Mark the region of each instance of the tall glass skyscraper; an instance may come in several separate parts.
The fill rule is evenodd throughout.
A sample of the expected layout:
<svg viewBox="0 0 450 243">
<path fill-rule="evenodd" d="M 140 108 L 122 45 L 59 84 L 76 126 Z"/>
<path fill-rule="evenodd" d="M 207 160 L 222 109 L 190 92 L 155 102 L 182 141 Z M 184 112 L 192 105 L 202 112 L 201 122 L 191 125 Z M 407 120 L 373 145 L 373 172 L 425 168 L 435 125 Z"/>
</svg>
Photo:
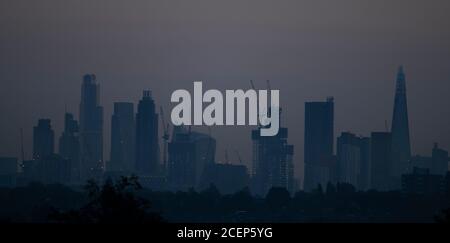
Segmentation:
<svg viewBox="0 0 450 243">
<path fill-rule="evenodd" d="M 401 175 L 407 173 L 409 166 L 408 167 L 411 157 L 410 140 L 409 129 L 407 105 L 406 91 L 405 76 L 402 65 L 398 70 L 396 82 L 395 99 L 392 122 L 392 126 L 391 130 L 392 136 L 392 164 L 393 162 L 392 171 L 394 188 L 399 188 L 401 184 Z"/>
<path fill-rule="evenodd" d="M 114 105 L 114 112 L 112 116 L 111 123 L 111 152 L 110 163 L 108 164 L 106 169 L 109 171 L 120 172 L 134 172 L 135 168 L 135 160 L 134 156 L 135 152 L 135 146 L 134 148 L 135 141 L 134 108 L 133 103 L 123 102 L 116 102 Z"/>
<path fill-rule="evenodd" d="M 138 105 L 136 117 L 136 172 L 140 175 L 157 175 L 160 169 L 159 166 L 159 155 L 158 132 L 158 114 L 156 114 L 155 103 L 151 95 L 151 91 L 147 90 L 143 92 L 143 96 Z"/>
<path fill-rule="evenodd" d="M 333 168 L 335 159 L 333 156 L 334 130 L 334 102 L 333 98 L 329 98 L 324 102 L 305 102 L 305 122 L 304 145 L 304 191 L 310 191 L 317 188 L 319 184 L 324 188 L 328 182 L 333 182 L 334 180 L 335 169 Z"/>
<path fill-rule="evenodd" d="M 100 106 L 100 87 L 96 80 L 96 76 L 93 74 L 84 74 L 81 90 L 80 115 L 80 150 L 81 172 L 81 176 L 82 180 L 94 178 L 98 178 L 104 168 L 103 159 L 103 107 Z"/>
</svg>

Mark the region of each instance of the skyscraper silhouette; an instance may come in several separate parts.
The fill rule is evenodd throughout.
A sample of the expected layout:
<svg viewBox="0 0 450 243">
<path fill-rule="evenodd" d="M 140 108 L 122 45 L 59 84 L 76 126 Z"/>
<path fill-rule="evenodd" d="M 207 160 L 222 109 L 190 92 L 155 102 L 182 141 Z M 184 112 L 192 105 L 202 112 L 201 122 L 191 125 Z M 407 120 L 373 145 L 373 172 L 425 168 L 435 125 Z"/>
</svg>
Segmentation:
<svg viewBox="0 0 450 243">
<path fill-rule="evenodd" d="M 136 172 L 141 175 L 156 175 L 159 171 L 159 160 L 158 127 L 158 114 L 156 114 L 154 101 L 151 95 L 151 91 L 147 90 L 143 92 L 143 96 L 138 105 L 136 117 Z"/>
<path fill-rule="evenodd" d="M 44 158 L 53 154 L 54 152 L 54 132 L 51 127 L 51 123 L 50 119 L 39 119 L 38 125 L 33 128 L 33 159 L 39 159 Z"/>
<path fill-rule="evenodd" d="M 393 177 L 394 181 L 393 188 L 400 188 L 401 184 L 401 175 L 407 173 L 408 169 L 409 161 L 411 158 L 410 139 L 409 130 L 408 115 L 407 104 L 406 89 L 405 76 L 402 65 L 398 70 L 396 82 L 395 99 L 392 122 L 392 126 L 391 130 L 392 136 L 392 149 Z"/>
<path fill-rule="evenodd" d="M 345 182 L 353 185 L 360 190 L 367 190 L 370 184 L 370 138 L 364 137 L 360 137 L 348 132 L 343 132 L 340 137 L 337 138 L 337 178 L 338 182 Z"/>
<path fill-rule="evenodd" d="M 169 158 L 168 161 L 169 182 L 172 189 L 182 190 L 186 190 L 190 188 L 198 188 L 200 185 L 200 180 L 205 168 L 209 165 L 214 163 L 216 148 L 216 140 L 209 135 L 197 132 L 187 131 L 181 126 L 175 126 L 171 142 L 168 145 Z"/>
<path fill-rule="evenodd" d="M 72 179 L 71 182 L 80 182 L 80 161 L 79 157 L 80 153 L 79 137 L 79 129 L 78 122 L 75 120 L 73 115 L 69 113 L 65 113 L 65 123 L 64 130 L 59 140 L 59 154 L 65 159 L 70 160 L 70 167 Z"/>
<path fill-rule="evenodd" d="M 92 74 L 84 75 L 81 90 L 80 115 L 80 150 L 81 168 L 81 176 L 83 180 L 87 179 L 96 178 L 100 175 L 104 167 L 103 162 L 103 109 L 100 105 L 100 87 L 96 80 L 96 76 Z"/>
<path fill-rule="evenodd" d="M 287 140 L 288 136 L 288 129 L 286 128 L 280 127 L 278 134 L 274 136 L 261 136 L 260 133 L 261 126 L 260 128 L 252 130 L 253 150 L 252 187 L 254 192 L 258 195 L 265 196 L 272 187 L 281 187 L 285 188 L 292 193 L 294 185 L 293 170 L 294 169 L 293 162 L 293 145 L 288 144 Z"/>
<path fill-rule="evenodd" d="M 392 145 L 392 137 L 391 133 L 387 132 L 372 132 L 371 135 L 371 188 L 379 190 L 388 190 L 392 189 L 392 155 L 391 151 Z"/>
<path fill-rule="evenodd" d="M 107 171 L 123 172 L 134 172 L 135 166 L 135 160 L 134 156 L 135 152 L 135 137 L 134 110 L 133 103 L 121 102 L 116 102 L 114 105 L 114 112 L 111 121 L 111 149 L 110 162 L 106 166 Z"/>
<path fill-rule="evenodd" d="M 310 191 L 317 188 L 318 184 L 322 184 L 322 187 L 326 186 L 328 182 L 333 181 L 332 175 L 333 173 L 331 164 L 333 159 L 334 127 L 334 102 L 333 98 L 329 98 L 324 102 L 305 102 L 305 118 L 304 151 L 304 191 Z"/>
</svg>

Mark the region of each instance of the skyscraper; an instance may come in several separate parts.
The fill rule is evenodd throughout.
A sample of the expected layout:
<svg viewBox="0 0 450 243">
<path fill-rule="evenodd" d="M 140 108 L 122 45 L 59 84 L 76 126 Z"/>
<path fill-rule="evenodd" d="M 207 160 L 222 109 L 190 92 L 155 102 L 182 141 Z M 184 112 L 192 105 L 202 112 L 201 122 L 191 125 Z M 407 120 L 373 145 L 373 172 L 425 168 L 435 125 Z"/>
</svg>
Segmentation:
<svg viewBox="0 0 450 243">
<path fill-rule="evenodd" d="M 347 132 L 343 132 L 337 140 L 337 178 L 339 182 L 343 182 L 351 184 L 360 190 L 367 190 L 370 183 L 370 138 L 354 136 L 354 134 Z"/>
<path fill-rule="evenodd" d="M 293 193 L 294 182 L 293 173 L 294 166 L 293 165 L 293 145 L 288 144 L 287 140 L 288 136 L 288 129 L 281 127 L 277 135 L 273 136 L 261 136 L 260 131 L 261 127 L 252 131 L 253 149 L 252 188 L 257 195 L 265 196 L 272 187 L 282 187 Z"/>
<path fill-rule="evenodd" d="M 186 190 L 190 188 L 198 188 L 200 185 L 200 180 L 205 168 L 209 165 L 214 163 L 215 156 L 216 142 L 214 138 L 206 134 L 184 130 L 184 128 L 178 126 L 174 128 L 172 139 L 168 146 L 169 157 L 168 162 L 168 170 L 169 182 L 172 189 L 182 190 Z"/>
<path fill-rule="evenodd" d="M 392 189 L 392 159 L 391 155 L 392 141 L 392 137 L 391 133 L 385 132 L 372 132 L 371 137 L 371 189 L 384 190 L 388 190 Z"/>
<path fill-rule="evenodd" d="M 393 177 L 394 181 L 393 187 L 400 188 L 401 184 L 401 175 L 407 173 L 408 169 L 409 161 L 411 158 L 411 156 L 409 128 L 408 117 L 407 104 L 406 91 L 405 76 L 402 65 L 398 70 L 396 82 L 395 98 L 392 122 L 392 126 L 391 130 L 392 136 L 392 147 Z"/>
<path fill-rule="evenodd" d="M 99 177 L 104 167 L 103 162 L 103 109 L 100 105 L 100 87 L 96 80 L 96 76 L 92 74 L 84 74 L 81 90 L 80 115 L 80 148 L 81 174 L 82 180 L 90 179 Z"/>
<path fill-rule="evenodd" d="M 44 158 L 53 154 L 54 152 L 54 131 L 52 130 L 51 123 L 50 119 L 39 119 L 38 125 L 33 128 L 33 159 L 39 159 Z"/>
<path fill-rule="evenodd" d="M 159 162 L 158 125 L 158 115 L 155 110 L 155 104 L 150 91 L 147 90 L 143 92 L 143 96 L 138 105 L 136 117 L 136 172 L 141 175 L 154 175 L 158 174 L 160 169 Z"/>
<path fill-rule="evenodd" d="M 134 172 L 135 166 L 135 160 L 134 156 L 135 152 L 135 139 L 134 110 L 133 103 L 121 102 L 116 102 L 114 105 L 114 112 L 111 121 L 111 150 L 110 161 L 106 168 L 108 171 L 123 172 Z"/>
<path fill-rule="evenodd" d="M 328 182 L 333 181 L 333 176 L 334 172 L 332 171 L 334 130 L 334 102 L 333 98 L 327 98 L 326 102 L 305 102 L 305 122 L 304 145 L 304 191 L 310 191 L 317 188 L 320 183 L 323 187 L 327 185 Z"/>
<path fill-rule="evenodd" d="M 64 130 L 59 140 L 59 153 L 62 157 L 70 162 L 70 167 L 72 179 L 72 182 L 80 183 L 80 153 L 79 134 L 79 129 L 78 122 L 74 118 L 72 114 L 66 112 L 65 117 L 65 123 Z"/>
<path fill-rule="evenodd" d="M 437 143 L 435 143 L 432 150 L 431 171 L 432 174 L 442 175 L 446 175 L 448 172 L 448 166 L 449 160 L 448 151 L 439 148 Z"/>
</svg>

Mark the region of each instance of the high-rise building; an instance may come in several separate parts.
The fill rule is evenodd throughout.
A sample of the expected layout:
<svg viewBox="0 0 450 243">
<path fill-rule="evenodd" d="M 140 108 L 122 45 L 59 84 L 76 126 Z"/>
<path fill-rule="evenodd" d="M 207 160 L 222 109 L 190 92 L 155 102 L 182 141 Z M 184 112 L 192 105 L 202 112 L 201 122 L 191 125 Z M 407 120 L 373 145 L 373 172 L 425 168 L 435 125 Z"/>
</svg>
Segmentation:
<svg viewBox="0 0 450 243">
<path fill-rule="evenodd" d="M 258 195 L 265 196 L 272 187 L 281 187 L 286 188 L 289 192 L 293 193 L 294 187 L 294 180 L 293 149 L 293 145 L 288 144 L 287 140 L 288 136 L 288 129 L 281 127 L 277 135 L 273 136 L 260 136 L 260 128 L 252 130 L 253 150 L 252 186 L 253 192 Z"/>
<path fill-rule="evenodd" d="M 138 105 L 136 117 L 136 155 L 136 173 L 140 175 L 157 175 L 160 171 L 158 133 L 158 115 L 155 109 L 155 103 L 151 95 L 151 91 L 147 90 L 143 92 L 143 96 Z"/>
<path fill-rule="evenodd" d="M 114 105 L 114 112 L 111 121 L 111 148 L 110 161 L 106 168 L 108 171 L 121 172 L 126 172 L 130 173 L 135 171 L 135 156 L 134 158 L 135 150 L 135 137 L 134 110 L 133 103 L 121 102 L 116 102 Z"/>
<path fill-rule="evenodd" d="M 305 102 L 305 121 L 304 144 L 304 191 L 310 191 L 316 188 L 320 183 L 324 188 L 328 182 L 332 182 L 334 172 L 332 171 L 334 130 L 334 102 L 333 98 L 329 98 L 324 102 Z"/>
<path fill-rule="evenodd" d="M 39 159 L 48 156 L 52 155 L 54 152 L 54 132 L 51 126 L 51 119 L 39 119 L 38 125 L 33 128 L 33 159 Z"/>
<path fill-rule="evenodd" d="M 431 161 L 432 163 L 430 172 L 433 174 L 440 175 L 446 175 L 449 170 L 448 168 L 448 164 L 449 160 L 448 151 L 439 148 L 437 143 L 435 143 L 433 147 Z"/>
<path fill-rule="evenodd" d="M 81 183 L 80 178 L 80 154 L 79 133 L 79 129 L 78 122 L 75 120 L 73 115 L 69 113 L 65 113 L 65 123 L 64 130 L 59 140 L 59 154 L 65 159 L 70 161 L 71 169 L 72 182 L 77 183 Z"/>
<path fill-rule="evenodd" d="M 391 133 L 385 132 L 372 132 L 371 137 L 371 182 L 370 188 L 379 190 L 384 191 L 392 189 L 392 161 L 391 154 L 392 138 Z"/>
<path fill-rule="evenodd" d="M 353 185 L 360 190 L 367 190 L 370 180 L 370 138 L 358 137 L 351 133 L 343 132 L 340 137 L 337 138 L 337 178 L 338 182 L 345 182 Z"/>
<path fill-rule="evenodd" d="M 406 90 L 405 75 L 402 67 L 399 67 L 396 81 L 395 98 L 392 122 L 392 126 L 391 130 L 392 136 L 392 145 L 393 181 L 393 188 L 400 188 L 401 184 L 401 175 L 407 173 L 409 168 L 409 162 L 411 158 L 410 140 L 409 129 L 408 116 L 407 103 Z"/>
<path fill-rule="evenodd" d="M 206 166 L 213 164 L 215 159 L 216 145 L 216 140 L 209 135 L 197 132 L 187 131 L 182 127 L 176 126 L 174 130 L 171 140 L 168 145 L 168 151 L 169 155 L 168 162 L 168 173 L 170 186 L 172 189 L 185 190 L 191 188 L 198 188 L 200 185 L 200 180 Z"/>
<path fill-rule="evenodd" d="M 99 178 L 104 168 L 103 159 L 103 109 L 100 105 L 100 86 L 96 80 L 96 76 L 92 74 L 84 75 L 81 90 L 80 115 L 80 150 L 81 172 L 81 176 L 82 180 L 94 178 Z"/>
</svg>

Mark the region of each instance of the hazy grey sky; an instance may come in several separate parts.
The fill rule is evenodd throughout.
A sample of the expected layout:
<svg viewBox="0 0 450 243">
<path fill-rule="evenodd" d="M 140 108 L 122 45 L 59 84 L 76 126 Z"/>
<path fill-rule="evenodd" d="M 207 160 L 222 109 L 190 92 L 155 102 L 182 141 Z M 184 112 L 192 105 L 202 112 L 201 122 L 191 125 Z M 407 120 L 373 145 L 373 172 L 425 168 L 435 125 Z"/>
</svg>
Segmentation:
<svg viewBox="0 0 450 243">
<path fill-rule="evenodd" d="M 406 73 L 412 148 L 413 153 L 429 154 L 434 141 L 438 142 L 446 149 L 450 149 L 450 3 L 446 0 L 276 0 L 232 0 L 126 1 L 111 0 L 99 1 L 66 1 L 0 0 L 0 156 L 18 156 L 20 149 L 20 127 L 24 129 L 26 156 L 31 157 L 32 126 L 36 124 L 38 118 L 51 118 L 58 139 L 63 126 L 64 107 L 78 116 L 81 78 L 84 73 L 95 73 L 101 84 L 101 102 L 105 109 L 105 153 L 109 159 L 109 142 L 110 118 L 113 101 L 138 101 L 144 88 L 152 89 L 158 105 L 164 105 L 167 118 L 170 113 L 170 93 L 176 89 L 183 88 L 192 89 L 193 80 L 203 80 L 205 88 L 227 89 L 250 88 L 249 80 L 254 79 L 257 88 L 266 88 L 265 80 L 270 78 L 273 88 L 280 89 L 283 122 L 290 130 L 290 142 L 295 145 L 295 164 L 300 177 L 303 165 L 303 121 L 305 101 L 322 100 L 327 96 L 335 96 L 335 135 L 344 130 L 367 136 L 372 131 L 384 130 L 386 120 L 391 121 L 396 70 L 398 65 L 404 64 Z M 212 133 L 218 140 L 218 161 L 223 159 L 224 149 L 228 149 L 232 160 L 236 160 L 233 150 L 238 149 L 247 163 L 251 160 L 250 127 L 213 128 Z"/>
</svg>

